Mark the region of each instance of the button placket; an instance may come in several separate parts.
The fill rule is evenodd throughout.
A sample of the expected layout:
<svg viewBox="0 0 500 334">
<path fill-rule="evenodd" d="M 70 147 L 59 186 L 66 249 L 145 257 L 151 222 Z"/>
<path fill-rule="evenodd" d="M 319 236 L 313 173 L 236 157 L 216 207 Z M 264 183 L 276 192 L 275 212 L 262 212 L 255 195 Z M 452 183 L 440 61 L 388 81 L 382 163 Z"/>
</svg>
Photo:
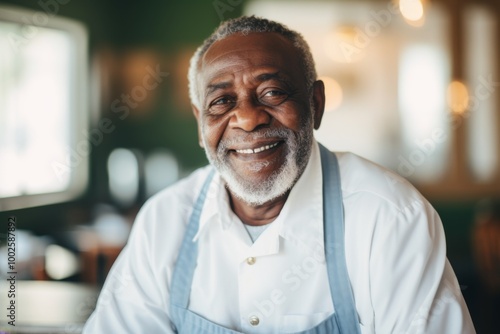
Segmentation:
<svg viewBox="0 0 500 334">
<path fill-rule="evenodd" d="M 239 274 L 239 282 L 240 296 L 239 300 L 240 304 L 241 324 L 242 332 L 248 333 L 258 331 L 263 328 L 264 324 L 262 316 L 255 306 L 255 301 L 261 299 L 260 294 L 259 296 L 260 291 L 254 283 L 256 281 L 256 277 L 261 276 L 259 272 L 263 269 L 256 265 L 257 257 L 250 253 L 246 255 L 240 263 Z"/>
</svg>

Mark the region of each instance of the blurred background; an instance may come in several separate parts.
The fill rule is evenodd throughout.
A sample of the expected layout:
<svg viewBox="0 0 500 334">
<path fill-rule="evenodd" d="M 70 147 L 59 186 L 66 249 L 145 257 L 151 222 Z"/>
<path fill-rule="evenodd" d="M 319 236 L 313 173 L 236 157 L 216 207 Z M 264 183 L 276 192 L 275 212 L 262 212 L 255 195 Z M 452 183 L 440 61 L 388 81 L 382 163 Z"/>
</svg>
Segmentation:
<svg viewBox="0 0 500 334">
<path fill-rule="evenodd" d="M 93 309 L 98 293 L 114 260 L 124 245 L 138 209 L 150 196 L 207 163 L 204 153 L 198 145 L 196 125 L 189 103 L 186 73 L 193 50 L 224 20 L 244 14 L 253 14 L 279 21 L 302 33 L 311 47 L 320 79 L 326 83 L 327 109 L 316 138 L 332 150 L 352 151 L 389 168 L 411 181 L 432 203 L 442 218 L 447 240 L 448 257 L 455 270 L 478 333 L 496 333 L 494 325 L 500 313 L 500 23 L 500 0 L 446 0 L 284 1 L 234 0 L 180 1 L 15 0 L 0 2 L 0 238 L 1 308 L 6 299 L 8 268 L 7 226 L 10 218 L 16 221 L 16 268 L 18 296 L 17 331 L 77 333 Z M 0 330 L 11 330 L 5 317 L 1 316 Z"/>
</svg>

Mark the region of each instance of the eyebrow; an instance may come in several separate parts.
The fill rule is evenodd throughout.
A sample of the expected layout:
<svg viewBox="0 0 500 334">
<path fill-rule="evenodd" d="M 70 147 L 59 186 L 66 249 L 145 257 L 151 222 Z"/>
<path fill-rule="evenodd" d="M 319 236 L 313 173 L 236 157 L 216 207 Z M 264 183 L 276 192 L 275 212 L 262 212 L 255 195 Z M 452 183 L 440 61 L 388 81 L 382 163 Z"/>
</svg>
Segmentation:
<svg viewBox="0 0 500 334">
<path fill-rule="evenodd" d="M 207 91 L 205 95 L 206 96 L 210 95 L 212 93 L 217 90 L 221 89 L 225 89 L 232 86 L 232 83 L 228 82 L 219 82 L 221 83 L 209 84 L 207 87 Z"/>
<path fill-rule="evenodd" d="M 291 81 L 289 77 L 281 71 L 276 71 L 278 72 L 270 73 L 264 73 L 257 76 L 254 78 L 260 83 L 267 81 L 274 80 L 275 80 L 286 86 L 289 89 L 293 86 Z"/>
<path fill-rule="evenodd" d="M 255 77 L 256 81 L 260 83 L 263 82 L 271 80 L 277 80 L 287 85 L 289 84 L 288 80 L 284 77 L 280 71 L 276 71 L 278 72 L 270 73 L 264 73 L 259 75 Z M 207 90 L 205 96 L 206 97 L 218 90 L 225 89 L 234 85 L 233 84 L 232 82 L 220 82 L 218 83 L 210 84 L 207 86 Z"/>
<path fill-rule="evenodd" d="M 271 80 L 275 79 L 281 81 L 286 82 L 286 81 L 279 71 L 278 71 L 274 73 L 264 73 L 257 76 L 256 79 L 257 81 L 262 82 Z"/>
</svg>

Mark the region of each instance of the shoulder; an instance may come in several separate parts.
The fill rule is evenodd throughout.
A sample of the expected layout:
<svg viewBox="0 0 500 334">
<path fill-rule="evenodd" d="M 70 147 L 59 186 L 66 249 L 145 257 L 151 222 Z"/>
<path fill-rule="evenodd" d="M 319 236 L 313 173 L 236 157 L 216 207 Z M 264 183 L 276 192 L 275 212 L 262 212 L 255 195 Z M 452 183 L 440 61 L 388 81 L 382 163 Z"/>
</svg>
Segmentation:
<svg viewBox="0 0 500 334">
<path fill-rule="evenodd" d="M 211 167 L 205 167 L 197 170 L 187 177 L 153 196 L 144 204 L 136 218 L 127 244 L 113 265 L 102 291 L 95 311 L 87 323 L 84 332 L 88 333 L 135 332 L 170 333 L 169 306 L 170 284 L 178 254 L 184 236 L 188 218 L 192 210 L 192 206 Z M 141 312 L 146 308 L 150 312 Z"/>
<path fill-rule="evenodd" d="M 452 270 L 446 259 L 446 241 L 440 218 L 427 200 L 407 181 L 396 174 L 384 168 L 351 153 L 336 153 L 340 166 L 345 215 L 345 246 L 347 267 L 360 320 L 365 327 L 377 328 L 377 332 L 406 332 L 422 328 L 422 319 L 428 319 L 423 323 L 429 332 L 457 332 L 466 333 L 473 332 L 469 316 L 461 295 L 453 292 L 460 291 Z M 446 316 L 432 317 L 436 304 L 443 300 L 443 296 L 448 296 L 446 303 L 439 306 Z"/>
<path fill-rule="evenodd" d="M 350 251 L 368 254 L 373 258 L 374 254 L 378 252 L 385 254 L 392 251 L 395 255 L 407 250 L 404 246 L 412 243 L 411 252 L 424 253 L 434 247 L 440 248 L 444 246 L 443 230 L 439 216 L 432 206 L 408 181 L 391 171 L 352 153 L 336 153 L 340 167 L 345 217 L 346 240 L 351 240 L 346 243 L 347 247 L 355 247 Z M 363 252 L 362 247 L 367 247 Z"/>
<path fill-rule="evenodd" d="M 413 208 L 428 204 L 425 199 L 412 184 L 394 172 L 355 154 L 347 152 L 334 152 L 338 159 L 340 169 L 342 189 L 344 201 L 359 199 L 365 199 L 371 202 L 374 201 L 379 205 L 386 205 L 391 211 L 398 212 L 403 212 Z"/>
</svg>

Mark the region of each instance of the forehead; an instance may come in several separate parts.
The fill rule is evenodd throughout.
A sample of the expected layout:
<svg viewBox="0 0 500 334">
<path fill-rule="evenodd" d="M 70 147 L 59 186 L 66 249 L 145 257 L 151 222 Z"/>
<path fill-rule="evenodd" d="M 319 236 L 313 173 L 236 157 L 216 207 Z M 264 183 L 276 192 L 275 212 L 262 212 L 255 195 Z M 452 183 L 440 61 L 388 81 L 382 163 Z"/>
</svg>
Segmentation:
<svg viewBox="0 0 500 334">
<path fill-rule="evenodd" d="M 199 75 L 200 83 L 204 86 L 209 83 L 218 78 L 226 76 L 232 76 L 240 71 L 256 69 L 268 69 L 271 71 L 278 71 L 293 79 L 303 78 L 302 68 L 299 53 L 290 40 L 276 33 L 252 33 L 245 35 L 239 33 L 227 37 L 212 44 L 201 60 Z"/>
</svg>

